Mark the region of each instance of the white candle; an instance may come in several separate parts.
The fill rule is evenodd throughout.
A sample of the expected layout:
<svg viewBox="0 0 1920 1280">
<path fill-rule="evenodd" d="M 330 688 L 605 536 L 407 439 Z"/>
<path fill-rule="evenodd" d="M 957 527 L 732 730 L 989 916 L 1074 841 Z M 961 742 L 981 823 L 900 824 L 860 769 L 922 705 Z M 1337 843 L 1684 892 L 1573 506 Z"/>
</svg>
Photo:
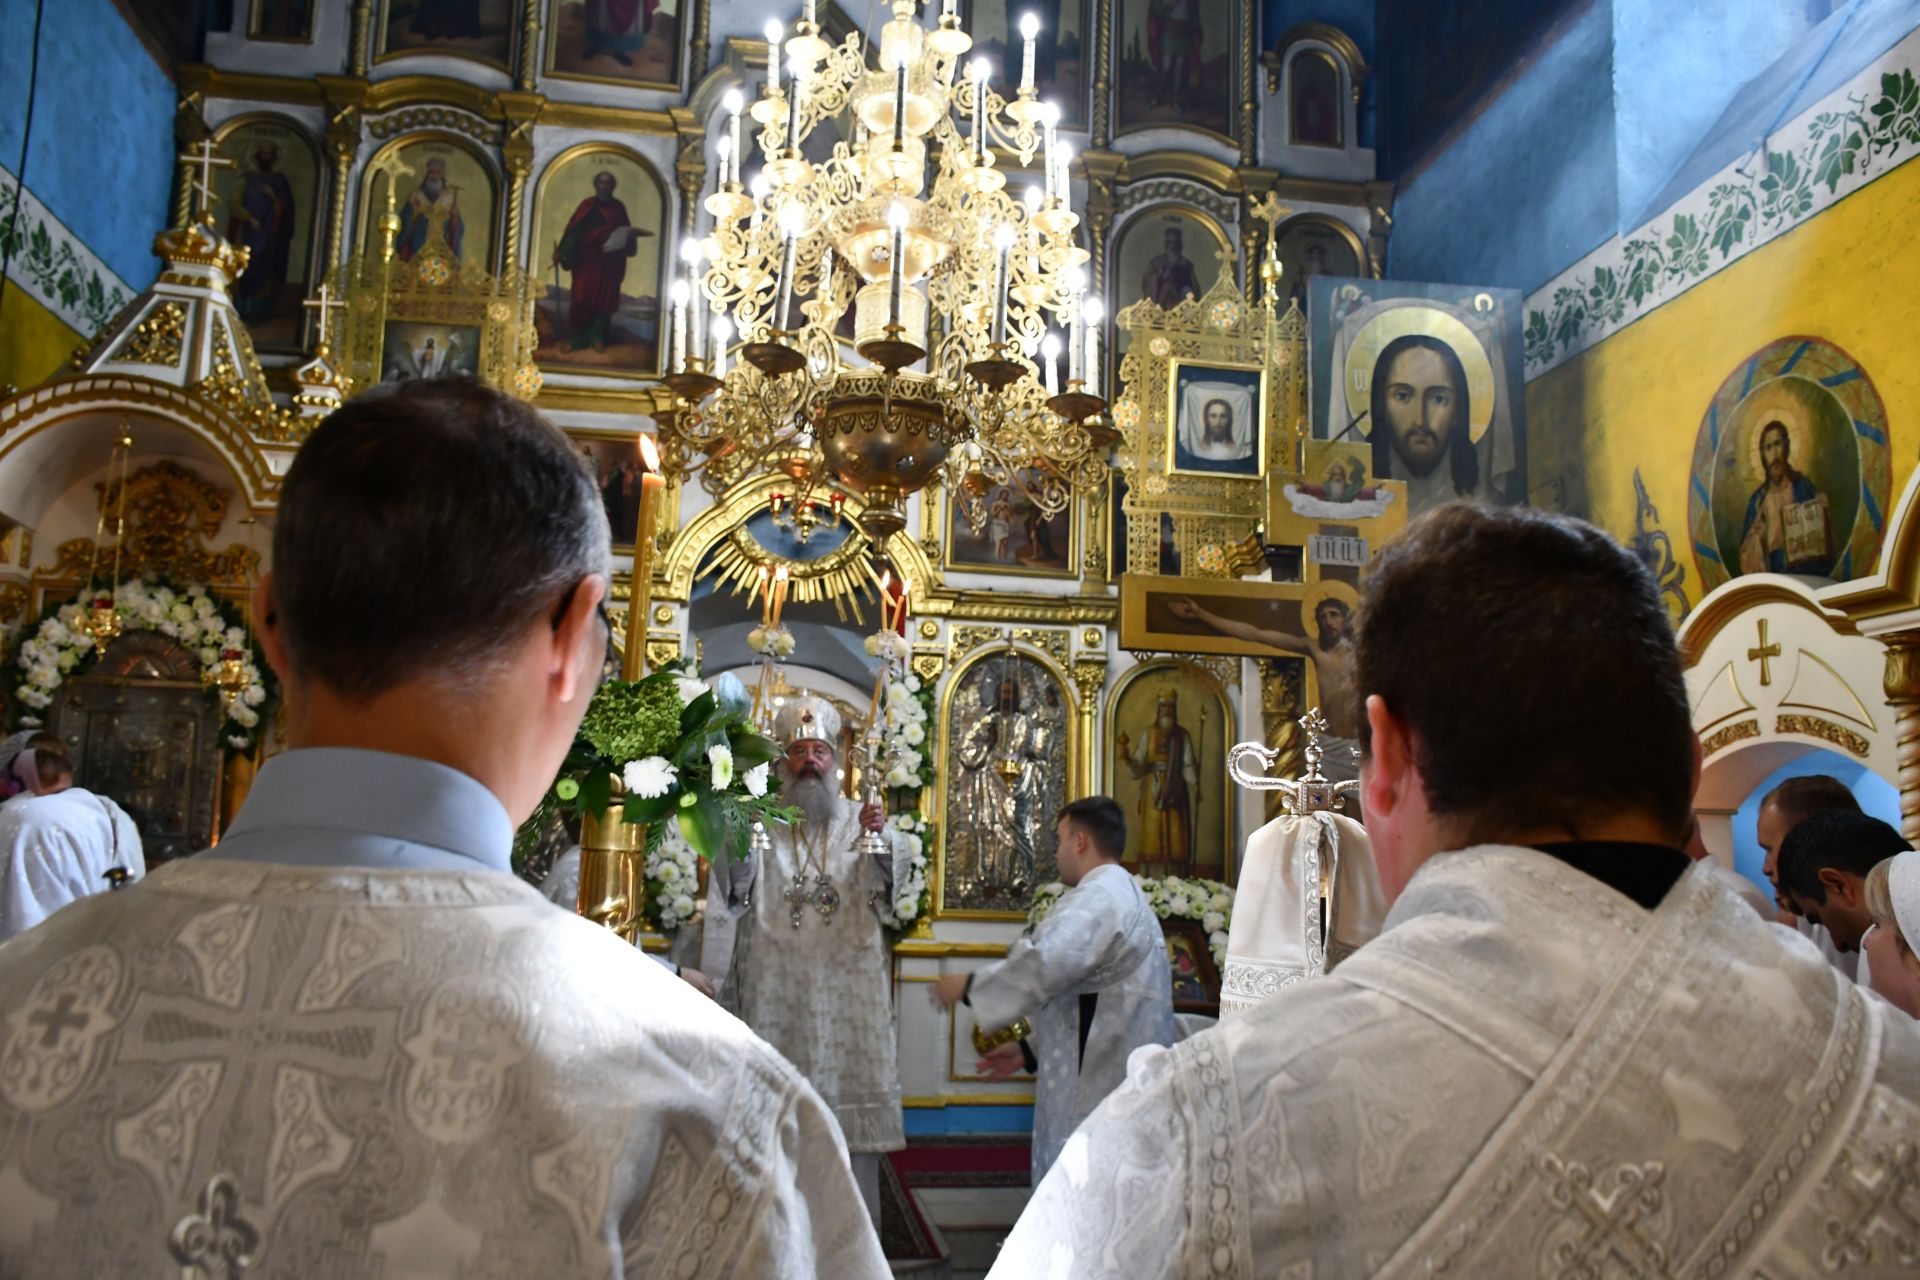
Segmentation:
<svg viewBox="0 0 1920 1280">
<path fill-rule="evenodd" d="M 943 18 L 957 18 L 957 0 L 944 0 L 943 7 Z"/>
<path fill-rule="evenodd" d="M 758 231 L 764 214 L 764 207 L 770 184 L 765 172 L 759 172 L 748 186 L 754 203 L 750 219 L 750 233 Z"/>
<path fill-rule="evenodd" d="M 687 311 L 689 295 L 685 281 L 675 280 L 670 289 L 672 319 L 669 369 L 674 372 L 684 372 L 687 343 Z"/>
<path fill-rule="evenodd" d="M 1068 364 L 1068 380 L 1070 384 L 1082 380 L 1081 364 L 1084 350 L 1082 335 L 1082 297 L 1086 282 L 1086 273 L 1081 268 L 1075 267 L 1068 274 L 1069 303 L 1068 308 L 1069 331 L 1067 344 Z"/>
<path fill-rule="evenodd" d="M 727 353 L 733 335 L 731 321 L 724 314 L 715 319 L 711 327 L 713 343 L 712 374 L 716 377 L 725 377 Z"/>
<path fill-rule="evenodd" d="M 724 136 L 715 143 L 718 154 L 717 185 L 723 187 L 732 180 L 730 170 L 732 159 L 734 142 L 732 138 Z"/>
<path fill-rule="evenodd" d="M 699 276 L 699 267 L 702 255 L 698 240 L 688 239 L 682 243 L 682 255 L 685 262 L 691 309 L 689 323 L 689 354 L 695 354 L 704 349 L 705 329 L 705 307 Z"/>
<path fill-rule="evenodd" d="M 803 9 L 803 21 L 809 24 L 816 24 L 816 0 L 804 0 Z"/>
<path fill-rule="evenodd" d="M 986 145 L 987 91 L 988 64 L 984 58 L 976 58 L 970 65 L 970 73 L 973 85 L 974 97 L 972 150 L 973 161 L 977 165 L 983 163 Z"/>
<path fill-rule="evenodd" d="M 1012 228 L 1003 225 L 995 231 L 994 244 L 998 252 L 991 343 L 1005 345 L 1008 316 L 1008 302 L 1007 298 L 1011 248 L 1016 237 Z"/>
<path fill-rule="evenodd" d="M 903 294 L 905 285 L 904 235 L 909 213 L 904 205 L 896 201 L 890 206 L 888 219 L 892 234 L 890 249 L 889 280 L 889 328 L 902 325 Z"/>
<path fill-rule="evenodd" d="M 1054 335 L 1050 333 L 1042 340 L 1041 349 L 1045 391 L 1050 398 L 1058 393 L 1057 362 L 1060 350 L 1060 343 Z"/>
<path fill-rule="evenodd" d="M 786 327 L 793 289 L 798 239 L 804 226 L 804 212 L 797 205 L 787 204 L 781 209 L 778 219 L 785 241 L 776 310 L 773 319 L 774 328 L 782 330 Z"/>
<path fill-rule="evenodd" d="M 903 59 L 896 67 L 896 80 L 894 102 L 894 126 L 893 133 L 894 151 L 899 151 L 904 148 L 908 70 Z"/>
<path fill-rule="evenodd" d="M 834 318 L 826 314 L 825 308 L 831 307 L 832 293 L 832 279 L 833 251 L 830 246 L 823 251 L 820 279 L 815 296 L 822 301 L 823 307 L 822 313 L 825 317 L 822 324 Z"/>
<path fill-rule="evenodd" d="M 1071 144 L 1061 143 L 1057 149 L 1058 174 L 1055 183 L 1055 193 L 1060 204 L 1064 206 L 1071 204 L 1070 175 L 1070 167 L 1073 151 Z"/>
<path fill-rule="evenodd" d="M 1100 373 L 1100 326 L 1104 313 L 1103 303 L 1098 296 L 1088 298 L 1084 306 L 1087 353 L 1084 368 L 1086 388 L 1096 396 L 1102 383 Z"/>
<path fill-rule="evenodd" d="M 780 91 L 780 73 L 781 43 L 784 33 L 783 25 L 778 20 L 770 20 L 766 25 L 764 32 L 768 47 L 768 83 L 770 91 L 776 94 Z"/>
<path fill-rule="evenodd" d="M 800 129 L 802 106 L 805 90 L 802 76 L 803 64 L 799 61 L 795 61 L 790 68 L 792 73 L 789 91 L 789 107 L 786 146 L 797 153 L 800 143 Z"/>
<path fill-rule="evenodd" d="M 731 157 L 731 171 L 727 173 L 727 166 L 723 164 L 723 180 L 738 182 L 740 171 L 741 133 L 741 114 L 743 106 L 743 96 L 738 89 L 729 89 L 723 100 L 723 105 L 729 114 L 728 135 L 729 150 L 727 154 Z"/>
<path fill-rule="evenodd" d="M 1037 15 L 1030 12 L 1021 17 L 1019 25 L 1020 32 L 1024 40 L 1024 58 L 1020 92 L 1024 95 L 1031 95 L 1034 91 L 1035 58 L 1036 50 L 1035 43 L 1040 24 Z"/>
<path fill-rule="evenodd" d="M 1060 110 L 1056 104 L 1046 103 L 1041 106 L 1040 119 L 1043 129 L 1044 146 L 1043 153 L 1043 172 L 1046 198 L 1050 201 L 1056 194 L 1055 182 L 1056 166 L 1055 162 L 1057 125 L 1060 117 Z"/>
</svg>

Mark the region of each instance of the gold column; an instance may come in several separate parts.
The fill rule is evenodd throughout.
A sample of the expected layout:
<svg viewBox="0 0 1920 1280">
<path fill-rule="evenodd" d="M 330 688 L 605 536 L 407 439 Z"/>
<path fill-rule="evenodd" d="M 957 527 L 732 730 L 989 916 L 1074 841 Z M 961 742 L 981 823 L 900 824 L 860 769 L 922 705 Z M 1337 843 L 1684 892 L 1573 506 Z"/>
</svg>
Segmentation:
<svg viewBox="0 0 1920 1280">
<path fill-rule="evenodd" d="M 1105 149 L 1111 143 L 1111 91 L 1110 51 L 1112 40 L 1112 3 L 1101 3 L 1092 6 L 1095 17 L 1093 39 L 1096 56 L 1092 86 L 1092 112 L 1090 124 L 1090 144 L 1094 150 Z M 1098 264 L 1102 261 L 1096 253 L 1093 262 Z M 1097 269 L 1093 274 L 1096 280 L 1101 278 Z"/>
<path fill-rule="evenodd" d="M 676 164 L 677 185 L 681 194 L 681 222 L 683 235 L 691 237 L 696 229 L 699 204 L 706 178 L 705 131 L 703 123 L 696 119 L 689 108 L 675 107 L 670 113 L 681 141 Z"/>
<path fill-rule="evenodd" d="M 509 127 L 501 149 L 509 177 L 505 246 L 502 258 L 503 270 L 517 269 L 522 263 L 531 263 L 531 254 L 522 243 L 526 186 L 532 170 L 534 152 L 532 133 L 544 104 L 544 98 L 533 93 L 515 92 L 496 95 Z M 537 37 L 537 31 L 529 32 L 529 39 Z"/>
<path fill-rule="evenodd" d="M 1239 89 L 1241 98 L 1240 163 L 1248 167 L 1257 163 L 1258 143 L 1258 108 L 1256 96 L 1254 70 L 1256 61 L 1254 28 L 1259 18 L 1258 8 L 1249 2 L 1241 5 L 1240 30 Z"/>
<path fill-rule="evenodd" d="M 690 59 L 686 84 L 691 85 L 696 84 L 703 78 L 710 66 L 710 23 L 709 0 L 695 0 L 689 42 Z"/>
<path fill-rule="evenodd" d="M 348 74 L 357 77 L 365 77 L 368 71 L 368 49 L 371 21 L 372 0 L 358 0 L 353 9 L 350 32 Z"/>
<path fill-rule="evenodd" d="M 521 91 L 531 91 L 535 88 L 541 29 L 541 10 L 546 0 L 526 0 L 525 19 L 522 36 L 518 69 L 517 86 Z"/>
<path fill-rule="evenodd" d="M 361 107 L 370 86 L 366 82 L 337 77 L 316 77 L 325 96 L 329 119 L 325 135 L 326 150 L 332 161 L 332 178 L 327 216 L 327 238 L 324 272 L 336 273 L 348 255 L 345 237 L 348 191 L 361 139 Z"/>
<path fill-rule="evenodd" d="M 1895 741 L 1895 763 L 1901 810 L 1901 833 L 1910 841 L 1920 840 L 1920 632 L 1906 631 L 1881 637 L 1886 646 L 1886 660 L 1883 681 L 1885 695 L 1894 717 Z"/>
<path fill-rule="evenodd" d="M 1081 654 L 1074 663 L 1072 671 L 1078 695 L 1079 750 L 1074 765 L 1075 776 L 1070 780 L 1076 798 L 1096 794 L 1099 741 L 1097 734 L 1098 705 L 1105 686 L 1108 668 L 1105 653 L 1095 654 Z"/>
</svg>

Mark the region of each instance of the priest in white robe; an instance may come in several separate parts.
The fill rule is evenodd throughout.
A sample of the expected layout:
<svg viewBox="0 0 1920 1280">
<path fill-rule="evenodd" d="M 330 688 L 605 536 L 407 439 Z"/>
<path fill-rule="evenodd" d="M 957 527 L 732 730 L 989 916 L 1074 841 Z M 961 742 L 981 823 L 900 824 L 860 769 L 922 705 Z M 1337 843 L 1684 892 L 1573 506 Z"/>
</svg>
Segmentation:
<svg viewBox="0 0 1920 1280">
<path fill-rule="evenodd" d="M 777 767 L 783 802 L 801 809 L 802 821 L 790 827 L 774 826 L 762 856 L 711 876 L 701 968 L 719 987 L 721 1002 L 782 1053 L 817 1089 L 839 1121 L 869 1213 L 878 1222 L 880 1155 L 906 1147 L 889 954 L 880 918 L 910 854 L 897 834 L 884 830 L 885 815 L 879 804 L 860 805 L 839 792 L 841 716 L 825 699 L 803 694 L 787 700 L 776 719 L 775 736 L 788 753 Z M 857 847 L 863 833 L 880 833 L 885 852 L 862 856 Z"/>
<path fill-rule="evenodd" d="M 1390 911 L 1383 932 L 1324 978 L 1298 984 L 1164 1053 L 1140 1055 L 1127 1082 L 1070 1140 L 999 1254 L 992 1277 L 1424 1277 L 1912 1275 L 1920 1202 L 1912 1155 L 1920 1141 L 1920 1030 L 1837 975 L 1808 947 L 1772 928 L 1682 853 L 1699 759 L 1670 625 L 1651 577 L 1610 535 L 1569 518 L 1520 509 L 1446 506 L 1387 543 L 1370 568 L 1358 630 L 1357 677 L 1366 713 L 1362 805 Z"/>
<path fill-rule="evenodd" d="M 133 820 L 115 801 L 74 784 L 74 765 L 62 741 L 52 733 L 38 733 L 28 738 L 9 766 L 21 792 L 0 808 L 0 942 L 26 931 L 70 903 L 142 876 L 146 872 L 141 838 Z"/>
<path fill-rule="evenodd" d="M 1115 801 L 1103 796 L 1080 799 L 1065 806 L 1057 821 L 1057 863 L 1068 889 L 1029 935 L 1014 941 L 1005 958 L 973 973 L 944 975 L 933 991 L 936 1002 L 948 1007 L 964 1000 L 985 1034 L 975 1042 L 985 1052 L 978 1069 L 1001 1080 L 1022 1066 L 1037 1073 L 1032 1169 L 1036 1186 L 1045 1176 L 1070 1133 L 1123 1081 L 1129 1056 L 1142 1046 L 1167 1046 L 1173 1039 L 1171 972 L 1162 927 L 1133 877 L 1120 863 L 1126 847 L 1126 817 Z"/>
<path fill-rule="evenodd" d="M 554 907 L 509 871 L 513 831 L 550 787 L 585 712 L 606 649 L 610 535 L 596 486 L 567 438 L 525 403 L 469 380 L 424 381 L 348 403 L 306 439 L 283 482 L 269 572 L 254 592 L 256 631 L 286 690 L 289 750 L 268 763 L 218 849 L 162 866 L 135 886 L 87 899 L 0 948 L 0 1274 L 14 1280 L 78 1277 L 594 1277 L 886 1277 L 887 1267 L 854 1187 L 839 1130 L 812 1087 L 751 1031 L 610 932 Z"/>
</svg>

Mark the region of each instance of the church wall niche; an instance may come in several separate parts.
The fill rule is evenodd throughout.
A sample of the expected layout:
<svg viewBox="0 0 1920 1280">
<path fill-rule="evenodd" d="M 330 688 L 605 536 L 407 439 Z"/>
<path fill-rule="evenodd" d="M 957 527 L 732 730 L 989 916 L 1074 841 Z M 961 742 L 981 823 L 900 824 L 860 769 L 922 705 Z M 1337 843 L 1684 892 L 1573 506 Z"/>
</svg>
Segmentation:
<svg viewBox="0 0 1920 1280">
<path fill-rule="evenodd" d="M 223 196 L 218 207 L 224 236 L 251 251 L 249 264 L 229 292 L 258 352 L 303 353 L 304 301 L 318 282 L 319 257 L 324 241 L 317 233 L 326 216 L 328 189 L 318 144 L 306 125 L 286 115 L 269 112 L 246 112 L 223 120 L 211 135 L 221 155 L 236 165 L 215 180 Z"/>
<path fill-rule="evenodd" d="M 1107 351 L 1112 352 L 1106 372 L 1110 390 L 1119 387 L 1118 368 L 1131 336 L 1117 324 L 1118 314 L 1131 304 L 1150 295 L 1165 309 L 1206 295 L 1224 272 L 1237 281 L 1238 271 L 1233 259 L 1219 256 L 1234 244 L 1222 220 L 1192 197 L 1206 198 L 1202 190 L 1160 180 L 1166 190 L 1163 196 L 1126 208 L 1116 217 L 1107 270 Z M 1223 197 L 1214 198 L 1230 207 Z"/>
<path fill-rule="evenodd" d="M 433 245 L 444 244 L 461 265 L 476 263 L 491 272 L 497 260 L 502 181 L 498 160 L 490 150 L 451 130 L 435 129 L 401 134 L 378 148 L 360 170 L 358 215 L 353 253 L 377 256 L 381 247 L 380 219 L 385 210 L 390 174 L 382 165 L 394 158 L 414 171 L 394 184 L 394 207 L 402 225 L 395 242 L 395 259 L 406 263 Z M 440 186 L 430 186 L 438 174 Z"/>
<path fill-rule="evenodd" d="M 1224 687 L 1212 672 L 1190 661 L 1170 657 L 1135 665 L 1114 681 L 1106 703 L 1102 733 L 1103 790 L 1120 804 L 1128 820 L 1128 841 L 1124 864 L 1136 874 L 1194 876 L 1231 883 L 1237 871 L 1238 848 L 1233 787 L 1226 772 L 1226 751 L 1239 739 L 1236 717 Z M 1167 698 L 1179 734 L 1170 734 L 1156 723 Z M 1168 738 L 1181 739 L 1170 748 Z"/>
</svg>

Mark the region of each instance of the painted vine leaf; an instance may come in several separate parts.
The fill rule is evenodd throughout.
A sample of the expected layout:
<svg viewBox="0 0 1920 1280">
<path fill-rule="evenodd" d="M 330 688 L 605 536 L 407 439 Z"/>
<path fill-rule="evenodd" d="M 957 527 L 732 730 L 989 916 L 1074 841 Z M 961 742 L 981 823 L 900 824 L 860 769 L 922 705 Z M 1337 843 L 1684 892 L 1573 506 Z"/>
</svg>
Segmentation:
<svg viewBox="0 0 1920 1280">
<path fill-rule="evenodd" d="M 1525 358 L 1528 364 L 1543 364 L 1552 359 L 1556 346 L 1552 337 L 1547 316 L 1539 310 L 1532 310 L 1528 312 L 1524 336 Z"/>
<path fill-rule="evenodd" d="M 1640 305 L 1657 290 L 1665 260 L 1657 240 L 1652 238 L 1639 238 L 1627 242 L 1624 248 L 1626 272 L 1625 293 L 1635 306 Z"/>
<path fill-rule="evenodd" d="M 1875 141 L 1876 151 L 1883 146 L 1890 150 L 1903 141 L 1920 141 L 1920 87 L 1909 68 L 1898 74 L 1884 73 L 1881 80 L 1882 96 L 1869 110 L 1878 118 Z"/>
<path fill-rule="evenodd" d="M 1577 340 L 1587 321 L 1587 307 L 1580 290 L 1576 287 L 1564 287 L 1556 291 L 1554 302 L 1553 334 L 1557 342 L 1570 346 Z"/>
<path fill-rule="evenodd" d="M 1829 135 L 1815 167 L 1815 181 L 1824 182 L 1830 193 L 1836 192 L 1841 179 L 1855 172 L 1855 159 L 1864 142 L 1860 132 L 1842 130 Z"/>
</svg>

